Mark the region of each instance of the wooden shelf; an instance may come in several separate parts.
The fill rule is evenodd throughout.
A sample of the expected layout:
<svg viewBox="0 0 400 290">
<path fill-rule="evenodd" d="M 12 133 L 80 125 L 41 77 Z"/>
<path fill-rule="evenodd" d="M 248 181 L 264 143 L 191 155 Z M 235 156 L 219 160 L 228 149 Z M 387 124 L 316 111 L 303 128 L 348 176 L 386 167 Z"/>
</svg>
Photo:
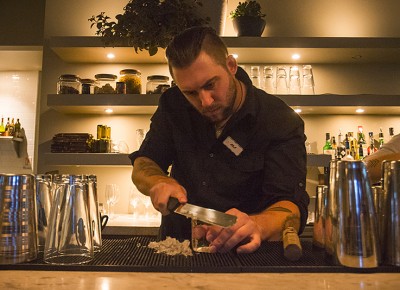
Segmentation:
<svg viewBox="0 0 400 290">
<path fill-rule="evenodd" d="M 104 109 L 113 108 L 113 114 L 153 114 L 157 107 L 160 94 L 97 94 L 93 95 L 83 94 L 52 94 L 48 96 L 47 105 L 57 111 L 68 114 L 107 114 Z"/>
<path fill-rule="evenodd" d="M 400 115 L 400 95 L 347 95 L 325 94 L 323 95 L 278 95 L 278 97 L 285 101 L 288 105 L 295 109 L 299 108 L 302 110 L 301 114 L 324 114 L 347 115 L 352 115 L 356 114 L 355 109 L 362 108 L 366 111 L 362 114 L 369 115 Z M 157 107 L 160 95 L 150 95 L 136 94 L 129 95 L 110 94 L 84 95 L 65 95 L 49 94 L 47 102 L 48 106 L 60 112 L 68 114 L 106 114 L 104 110 L 111 107 L 114 111 L 113 114 L 153 114 Z"/>
<path fill-rule="evenodd" d="M 292 63 L 291 56 L 294 52 L 302 55 L 301 63 L 327 63 L 331 64 L 340 63 L 400 63 L 400 38 L 383 37 L 363 37 L 359 38 L 345 37 L 223 37 L 230 53 L 239 54 L 239 63 Z M 137 54 L 132 47 L 125 45 L 114 47 L 104 47 L 100 37 L 54 37 L 50 38 L 50 46 L 59 57 L 68 63 L 141 63 L 145 64 L 166 63 L 164 49 L 160 49 L 156 56 L 149 56 L 148 51 L 142 51 Z M 108 52 L 113 52 L 116 57 L 111 61 L 106 58 Z"/>
<path fill-rule="evenodd" d="M 45 153 L 44 155 L 45 163 L 48 165 L 71 166 L 131 166 L 130 160 L 128 156 L 130 154 L 108 153 Z"/>
</svg>

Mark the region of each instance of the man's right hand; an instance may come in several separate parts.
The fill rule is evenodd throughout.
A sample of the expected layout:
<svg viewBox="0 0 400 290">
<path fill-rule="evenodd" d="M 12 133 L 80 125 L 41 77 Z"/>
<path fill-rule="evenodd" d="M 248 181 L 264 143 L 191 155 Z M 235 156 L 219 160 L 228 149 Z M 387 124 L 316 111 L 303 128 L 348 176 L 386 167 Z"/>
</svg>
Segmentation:
<svg viewBox="0 0 400 290">
<path fill-rule="evenodd" d="M 155 209 L 159 211 L 163 215 L 167 215 L 171 212 L 167 208 L 167 204 L 170 197 L 176 197 L 180 203 L 187 203 L 187 194 L 185 188 L 180 185 L 177 181 L 172 178 L 166 177 L 161 181 L 155 184 L 149 191 L 152 203 Z"/>
</svg>

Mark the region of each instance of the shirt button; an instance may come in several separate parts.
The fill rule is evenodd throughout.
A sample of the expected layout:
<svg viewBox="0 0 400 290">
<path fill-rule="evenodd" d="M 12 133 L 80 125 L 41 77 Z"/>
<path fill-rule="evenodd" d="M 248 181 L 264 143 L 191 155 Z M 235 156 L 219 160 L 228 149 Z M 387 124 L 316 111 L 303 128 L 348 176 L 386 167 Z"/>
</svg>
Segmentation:
<svg viewBox="0 0 400 290">
<path fill-rule="evenodd" d="M 301 187 L 303 187 L 303 183 L 300 182 L 299 185 Z"/>
<path fill-rule="evenodd" d="M 202 183 L 203 186 L 206 186 L 207 184 L 204 180 Z"/>
<path fill-rule="evenodd" d="M 210 158 L 213 158 L 214 156 L 213 152 L 212 154 L 211 152 L 209 155 Z"/>
</svg>

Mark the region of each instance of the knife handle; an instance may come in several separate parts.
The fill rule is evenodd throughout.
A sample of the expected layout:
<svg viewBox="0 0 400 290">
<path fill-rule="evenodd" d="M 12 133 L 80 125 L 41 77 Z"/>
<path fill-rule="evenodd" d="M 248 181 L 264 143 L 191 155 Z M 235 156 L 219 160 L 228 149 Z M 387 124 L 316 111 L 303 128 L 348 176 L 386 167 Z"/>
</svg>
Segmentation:
<svg viewBox="0 0 400 290">
<path fill-rule="evenodd" d="M 167 205 L 167 209 L 171 212 L 173 212 L 181 205 L 177 198 L 171 197 L 170 197 Z"/>
</svg>

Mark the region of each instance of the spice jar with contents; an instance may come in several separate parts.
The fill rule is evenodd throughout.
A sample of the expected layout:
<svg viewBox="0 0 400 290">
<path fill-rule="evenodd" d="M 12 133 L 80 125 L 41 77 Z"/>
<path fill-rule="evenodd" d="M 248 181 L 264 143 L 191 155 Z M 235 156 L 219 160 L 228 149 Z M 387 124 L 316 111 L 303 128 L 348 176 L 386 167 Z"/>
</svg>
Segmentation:
<svg viewBox="0 0 400 290">
<path fill-rule="evenodd" d="M 142 89 L 141 78 L 141 73 L 139 70 L 131 69 L 125 69 L 120 71 L 120 76 L 119 80 L 120 82 L 124 82 L 126 86 L 126 93 L 129 94 L 141 94 Z"/>
<path fill-rule="evenodd" d="M 168 84 L 169 78 L 168 76 L 158 75 L 151 75 L 147 77 L 146 92 L 146 94 L 160 94 L 170 87 L 169 82 Z"/>
<path fill-rule="evenodd" d="M 94 94 L 95 92 L 95 84 L 96 84 L 95 80 L 91 79 L 81 79 L 82 89 L 82 94 Z"/>
<path fill-rule="evenodd" d="M 80 94 L 81 92 L 81 83 L 80 79 L 78 75 L 66 74 L 60 76 L 58 81 L 57 84 L 57 94 Z"/>
<path fill-rule="evenodd" d="M 112 94 L 116 92 L 116 82 L 117 76 L 113 74 L 96 74 L 95 76 L 97 84 L 97 90 L 95 87 L 95 93 L 98 94 Z"/>
</svg>

